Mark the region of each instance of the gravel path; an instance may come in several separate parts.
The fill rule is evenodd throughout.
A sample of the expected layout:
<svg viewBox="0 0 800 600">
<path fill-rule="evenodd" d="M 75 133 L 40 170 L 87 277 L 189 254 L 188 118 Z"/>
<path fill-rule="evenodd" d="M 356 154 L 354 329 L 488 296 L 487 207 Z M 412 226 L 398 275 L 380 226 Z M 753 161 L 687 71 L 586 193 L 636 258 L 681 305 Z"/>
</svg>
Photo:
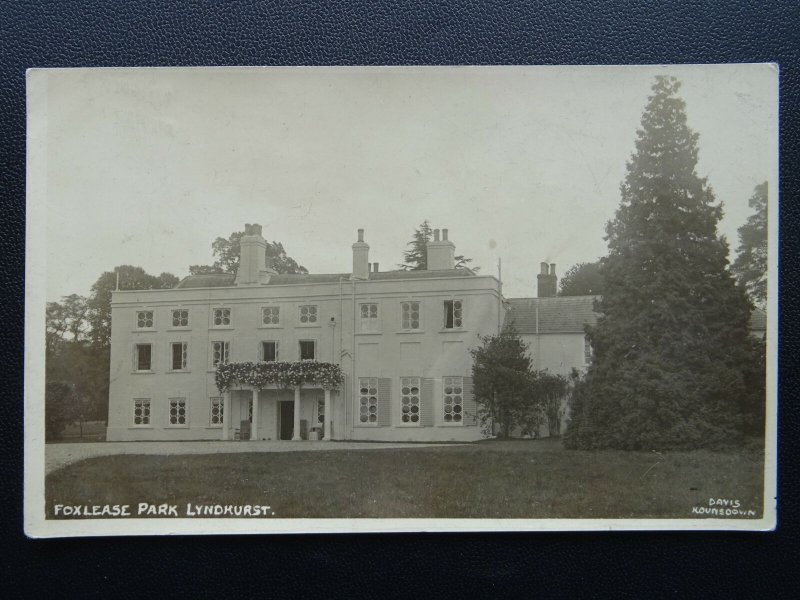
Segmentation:
<svg viewBox="0 0 800 600">
<path fill-rule="evenodd" d="M 374 450 L 392 448 L 414 448 L 442 446 L 455 444 L 385 443 L 364 442 L 252 441 L 243 442 L 227 441 L 147 441 L 143 442 L 108 442 L 47 444 L 45 448 L 45 464 L 46 474 L 76 462 L 94 457 L 124 454 L 168 455 L 264 452 L 361 450 Z"/>
</svg>

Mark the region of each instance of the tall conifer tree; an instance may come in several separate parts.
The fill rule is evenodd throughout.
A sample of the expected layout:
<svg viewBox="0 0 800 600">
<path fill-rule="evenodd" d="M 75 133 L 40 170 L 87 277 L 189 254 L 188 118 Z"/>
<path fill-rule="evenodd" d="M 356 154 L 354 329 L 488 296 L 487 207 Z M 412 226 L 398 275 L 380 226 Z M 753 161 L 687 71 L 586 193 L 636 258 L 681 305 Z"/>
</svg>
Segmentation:
<svg viewBox="0 0 800 600">
<path fill-rule="evenodd" d="M 595 356 L 566 436 L 568 447 L 641 449 L 707 446 L 730 442 L 739 435 L 749 391 L 743 373 L 753 364 L 753 346 L 747 332 L 751 304 L 728 270 L 728 243 L 716 232 L 722 211 L 705 179 L 696 174 L 698 135 L 688 128 L 684 101 L 677 95 L 680 84 L 674 77 L 657 77 L 637 134 L 636 150 L 628 164 L 626 177 L 621 186 L 621 205 L 606 230 L 609 252 L 601 267 L 605 288 L 598 310 L 603 315 L 589 333 Z"/>
</svg>

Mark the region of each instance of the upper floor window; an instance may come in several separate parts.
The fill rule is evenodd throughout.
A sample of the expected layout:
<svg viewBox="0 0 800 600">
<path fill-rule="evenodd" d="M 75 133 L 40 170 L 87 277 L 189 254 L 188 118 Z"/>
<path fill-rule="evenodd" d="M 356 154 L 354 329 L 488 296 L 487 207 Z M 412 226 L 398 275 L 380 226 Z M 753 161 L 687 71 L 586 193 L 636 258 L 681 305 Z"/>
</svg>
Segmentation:
<svg viewBox="0 0 800 600">
<path fill-rule="evenodd" d="M 278 343 L 275 341 L 262 341 L 262 361 L 273 362 L 278 360 Z"/>
<path fill-rule="evenodd" d="M 445 424 L 463 424 L 463 377 L 443 377 L 443 411 L 444 409 L 443 419 Z"/>
<path fill-rule="evenodd" d="M 462 300 L 448 300 L 444 302 L 444 329 L 457 329 L 462 327 Z"/>
<path fill-rule="evenodd" d="M 229 351 L 230 347 L 228 341 L 212 341 L 212 367 L 215 368 L 221 364 L 227 364 L 229 360 Z"/>
<path fill-rule="evenodd" d="M 317 322 L 317 305 L 304 305 L 300 307 L 300 324 L 313 324 Z"/>
<path fill-rule="evenodd" d="M 313 340 L 299 340 L 299 348 L 300 360 L 316 360 L 316 342 Z"/>
<path fill-rule="evenodd" d="M 226 327 L 231 325 L 231 308 L 214 308 L 213 311 L 213 327 Z"/>
<path fill-rule="evenodd" d="M 262 325 L 278 325 L 280 322 L 280 307 L 276 306 L 269 307 L 262 307 Z"/>
<path fill-rule="evenodd" d="M 360 305 L 360 314 L 361 332 L 375 332 L 379 330 L 378 321 L 378 305 L 375 303 L 366 303 Z"/>
<path fill-rule="evenodd" d="M 189 311 L 186 309 L 179 309 L 175 310 L 172 310 L 172 327 L 187 327 L 189 322 Z"/>
<path fill-rule="evenodd" d="M 401 302 L 401 328 L 404 330 L 416 330 L 420 329 L 420 302 L 416 301 Z"/>
<path fill-rule="evenodd" d="M 151 309 L 147 311 L 137 311 L 137 328 L 142 329 L 152 329 L 154 326 L 154 313 Z"/>
<path fill-rule="evenodd" d="M 134 356 L 134 371 L 152 371 L 152 344 L 146 343 L 144 344 L 136 344 Z"/>
<path fill-rule="evenodd" d="M 171 370 L 176 371 L 182 371 L 187 369 L 187 359 L 188 343 L 184 342 L 171 343 Z"/>
</svg>

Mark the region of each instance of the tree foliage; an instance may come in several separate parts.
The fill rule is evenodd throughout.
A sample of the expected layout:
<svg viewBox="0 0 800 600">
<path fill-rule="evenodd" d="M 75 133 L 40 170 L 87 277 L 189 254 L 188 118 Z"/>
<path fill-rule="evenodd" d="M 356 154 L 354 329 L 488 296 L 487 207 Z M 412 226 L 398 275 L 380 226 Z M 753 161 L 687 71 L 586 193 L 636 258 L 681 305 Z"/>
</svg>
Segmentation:
<svg viewBox="0 0 800 600">
<path fill-rule="evenodd" d="M 687 127 L 684 101 L 677 95 L 680 84 L 674 77 L 657 77 L 637 135 L 636 150 L 628 164 L 627 175 L 621 187 L 621 203 L 614 218 L 606 227 L 609 254 L 602 262 L 604 293 L 598 307 L 601 317 L 588 332 L 595 355 L 576 403 L 565 440 L 569 447 L 641 449 L 695 447 L 729 443 L 740 438 L 749 391 L 743 375 L 757 359 L 747 331 L 751 305 L 727 268 L 728 244 L 716 232 L 722 211 L 706 181 L 696 174 L 698 136 Z"/>
<path fill-rule="evenodd" d="M 528 348 L 513 327 L 508 327 L 496 335 L 480 337 L 481 346 L 470 351 L 473 358 L 473 379 L 475 398 L 481 408 L 481 419 L 485 432 L 490 427 L 498 426 L 500 437 L 510 437 L 512 429 L 516 424 L 531 429 L 537 425 L 538 413 L 533 405 L 531 359 L 528 354 Z"/>
<path fill-rule="evenodd" d="M 404 262 L 397 266 L 402 270 L 427 270 L 427 243 L 433 239 L 433 231 L 427 219 L 416 228 L 411 241 L 406 245 L 410 248 L 404 252 L 403 257 Z M 473 259 L 467 258 L 463 255 L 458 255 L 454 257 L 455 261 L 455 268 L 471 268 L 472 271 L 477 272 L 480 267 L 468 267 L 468 263 L 471 263 Z"/>
<path fill-rule="evenodd" d="M 244 236 L 245 231 L 237 231 L 230 234 L 228 238 L 218 237 L 212 244 L 212 251 L 216 259 L 213 265 L 194 265 L 190 267 L 190 274 L 236 273 L 239 263 L 241 251 L 240 239 Z M 266 266 L 274 270 L 278 273 L 293 274 L 301 274 L 308 273 L 307 269 L 287 254 L 281 242 L 273 241 L 267 241 L 265 253 L 266 257 Z"/>
<path fill-rule="evenodd" d="M 749 207 L 755 211 L 743 226 L 738 229 L 739 245 L 736 258 L 732 266 L 732 270 L 736 275 L 739 282 L 747 291 L 755 303 L 763 307 L 767 299 L 768 241 L 767 231 L 768 185 L 766 181 L 756 187 L 753 194 L 749 200 Z"/>
<path fill-rule="evenodd" d="M 572 266 L 563 275 L 559 283 L 559 296 L 599 295 L 603 293 L 603 282 L 602 275 L 600 271 L 600 261 L 594 262 L 582 262 Z"/>
</svg>

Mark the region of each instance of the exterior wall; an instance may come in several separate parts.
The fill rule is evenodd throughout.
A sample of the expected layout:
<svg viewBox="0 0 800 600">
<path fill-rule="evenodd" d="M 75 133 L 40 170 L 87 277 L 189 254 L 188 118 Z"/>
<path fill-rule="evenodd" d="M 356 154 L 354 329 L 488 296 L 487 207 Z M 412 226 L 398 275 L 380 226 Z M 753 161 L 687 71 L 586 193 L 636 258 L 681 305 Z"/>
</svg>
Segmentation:
<svg viewBox="0 0 800 600">
<path fill-rule="evenodd" d="M 520 338 L 528 345 L 528 350 L 533 362 L 535 370 L 546 370 L 553 374 L 568 376 L 574 367 L 584 372 L 587 366 L 584 356 L 585 335 L 581 332 L 573 333 L 533 334 L 520 334 Z"/>
<path fill-rule="evenodd" d="M 480 439 L 478 425 L 444 425 L 443 417 L 442 377 L 471 375 L 472 360 L 468 350 L 479 344 L 478 336 L 499 332 L 503 317 L 498 281 L 489 275 L 396 280 L 348 281 L 331 283 L 113 292 L 109 418 L 107 440 L 183 440 L 222 439 L 222 427 L 210 424 L 210 398 L 221 396 L 215 385 L 211 345 L 213 341 L 229 341 L 231 362 L 261 360 L 261 341 L 278 342 L 278 360 L 299 361 L 299 340 L 314 340 L 317 360 L 340 364 L 347 375 L 347 388 L 332 395 L 333 439 L 436 441 Z M 433 379 L 432 427 L 402 425 L 400 419 L 400 378 L 407 375 Z M 358 377 L 390 379 L 392 411 L 384 426 L 356 425 Z M 266 390 L 259 395 L 257 438 L 277 440 L 276 390 Z M 401 330 L 401 301 L 420 301 L 421 319 L 420 331 Z M 459 329 L 444 329 L 444 300 L 463 301 L 463 326 Z M 153 343 L 152 370 L 145 373 L 133 370 L 136 343 Z M 300 417 L 315 426 L 316 396 L 322 397 L 322 390 L 303 390 Z M 169 426 L 169 398 L 186 398 L 187 425 Z M 151 403 L 150 426 L 138 426 L 133 423 L 133 398 L 149 398 Z M 171 372 L 171 343 L 187 342 L 187 371 Z M 361 330 L 360 306 L 363 302 L 378 305 L 377 331 Z M 264 325 L 261 320 L 261 308 L 267 306 L 280 306 L 280 325 Z M 231 308 L 230 326 L 213 326 L 213 308 Z M 317 305 L 317 323 L 300 324 L 301 305 Z M 138 329 L 135 315 L 142 310 L 154 311 L 153 328 Z M 185 327 L 172 327 L 172 309 L 189 310 L 189 324 Z M 237 399 L 231 398 L 229 424 L 236 428 L 242 417 Z M 293 400 L 292 392 L 283 392 L 288 400 Z"/>
</svg>

